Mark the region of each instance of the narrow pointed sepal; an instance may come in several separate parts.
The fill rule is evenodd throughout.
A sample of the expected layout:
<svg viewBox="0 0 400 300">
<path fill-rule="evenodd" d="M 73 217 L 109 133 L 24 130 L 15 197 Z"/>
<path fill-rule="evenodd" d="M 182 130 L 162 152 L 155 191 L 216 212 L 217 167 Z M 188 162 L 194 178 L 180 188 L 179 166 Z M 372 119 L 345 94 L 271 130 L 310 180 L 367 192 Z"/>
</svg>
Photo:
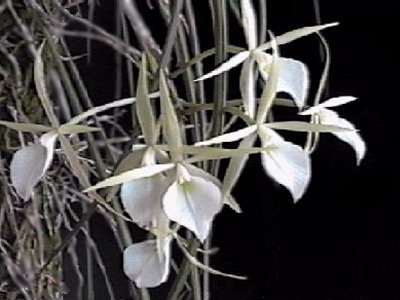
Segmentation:
<svg viewBox="0 0 400 300">
<path fill-rule="evenodd" d="M 230 58 L 225 62 L 212 71 L 196 79 L 195 81 L 200 81 L 208 79 L 223 73 L 237 66 L 246 60 L 250 55 L 250 51 L 243 51 L 236 54 Z"/>
</svg>

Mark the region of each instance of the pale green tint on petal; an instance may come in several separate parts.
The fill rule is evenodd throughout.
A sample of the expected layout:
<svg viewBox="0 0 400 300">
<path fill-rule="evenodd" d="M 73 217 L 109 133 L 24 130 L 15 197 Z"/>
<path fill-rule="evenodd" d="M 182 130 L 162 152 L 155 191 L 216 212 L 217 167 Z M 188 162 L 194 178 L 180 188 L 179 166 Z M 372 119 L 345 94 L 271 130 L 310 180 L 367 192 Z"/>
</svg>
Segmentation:
<svg viewBox="0 0 400 300">
<path fill-rule="evenodd" d="M 334 107 L 346 104 L 354 101 L 358 99 L 357 98 L 352 96 L 341 96 L 337 97 L 331 98 L 327 100 L 320 104 L 319 103 L 319 107 L 326 108 Z"/>
<path fill-rule="evenodd" d="M 165 164 L 160 164 L 148 166 L 143 167 L 124 172 L 118 175 L 110 177 L 85 190 L 84 192 L 87 192 L 103 188 L 117 185 L 137 179 L 149 177 L 163 172 L 173 168 L 175 164 L 171 163 Z"/>
<path fill-rule="evenodd" d="M 200 81 L 208 79 L 223 73 L 237 66 L 246 60 L 250 55 L 250 51 L 243 51 L 236 54 L 230 58 L 225 62 L 212 71 L 196 79 L 195 81 Z"/>
<path fill-rule="evenodd" d="M 256 104 L 255 85 L 255 73 L 254 66 L 255 60 L 251 57 L 245 61 L 242 68 L 240 75 L 240 88 L 241 96 L 243 100 L 243 104 L 245 109 L 245 111 L 250 118 L 254 119 L 255 115 Z"/>
<path fill-rule="evenodd" d="M 0 125 L 6 126 L 7 127 L 11 129 L 23 132 L 30 132 L 34 133 L 41 132 L 45 132 L 53 130 L 51 127 L 39 124 L 29 123 L 19 123 L 15 122 L 3 121 L 0 120 Z"/>
<path fill-rule="evenodd" d="M 161 203 L 160 187 L 164 178 L 161 174 L 157 174 L 150 177 L 133 180 L 122 184 L 120 195 L 124 208 L 135 223 L 142 227 L 149 227 L 151 224 L 157 217 Z"/>
<path fill-rule="evenodd" d="M 29 146 L 28 146 L 21 149 L 16 152 L 13 157 L 10 166 L 10 173 L 11 181 L 17 192 L 19 196 L 25 200 L 25 201 L 29 199 L 32 193 L 34 186 L 38 183 L 40 179 L 43 175 L 46 162 L 47 152 L 46 148 L 42 145 L 38 144 L 34 144 Z"/>
<path fill-rule="evenodd" d="M 164 195 L 162 200 L 163 208 L 168 218 L 187 228 L 193 232 L 200 241 L 204 241 L 207 237 L 211 227 L 214 217 L 222 209 L 222 195 L 220 189 L 213 183 L 200 177 L 192 176 L 190 180 L 180 184 L 176 181 L 169 187 Z"/>
<path fill-rule="evenodd" d="M 309 156 L 301 147 L 292 143 L 277 139 L 271 138 L 269 131 L 264 128 L 259 130 L 259 133 L 262 143 L 269 147 L 269 149 L 261 154 L 262 164 L 267 174 L 274 180 L 288 189 L 296 202 L 301 198 L 309 184 L 311 176 L 311 164 Z"/>
<path fill-rule="evenodd" d="M 136 98 L 123 98 L 125 99 L 116 100 L 114 101 L 100 106 L 94 107 L 72 118 L 67 124 L 77 124 L 81 122 L 90 117 L 110 109 L 128 105 L 130 105 L 136 102 Z M 155 92 L 148 95 L 150 99 L 157 98 L 159 97 L 159 92 Z"/>
<path fill-rule="evenodd" d="M 139 74 L 137 90 L 136 95 L 137 100 L 136 103 L 136 114 L 142 129 L 143 134 L 148 145 L 149 144 L 153 144 L 155 141 L 155 135 L 156 130 L 155 119 L 148 94 L 147 69 L 147 61 L 146 56 L 144 53 L 142 56 L 141 66 Z"/>
<path fill-rule="evenodd" d="M 219 144 L 229 142 L 233 142 L 241 139 L 249 135 L 257 130 L 257 125 L 254 125 L 240 129 L 236 131 L 221 135 L 210 139 L 206 141 L 199 142 L 194 145 L 198 146 L 207 146 L 215 144 Z"/>
<path fill-rule="evenodd" d="M 169 274 L 170 262 L 170 239 L 168 238 L 165 244 L 161 258 L 158 256 L 157 249 L 156 240 L 150 240 L 135 244 L 130 246 L 124 250 L 123 259 L 123 266 L 124 272 L 131 280 L 135 282 L 136 286 L 140 288 L 149 288 L 158 286 L 167 280 Z"/>
<path fill-rule="evenodd" d="M 161 112 L 161 117 L 164 135 L 168 145 L 169 145 L 172 157 L 175 160 L 179 160 L 179 150 L 182 145 L 181 133 L 179 125 L 177 116 L 173 105 L 171 99 L 166 77 L 163 72 L 160 72 L 160 90 Z"/>
<path fill-rule="evenodd" d="M 84 125 L 66 124 L 65 124 L 61 126 L 57 130 L 59 134 L 65 134 L 63 135 L 71 134 L 75 134 L 93 132 L 101 130 L 99 129 L 101 128 L 92 127 Z"/>
<path fill-rule="evenodd" d="M 225 201 L 230 207 L 236 211 L 240 209 L 239 205 L 234 201 L 232 202 L 233 199 L 228 197 L 231 194 L 232 190 L 240 176 L 241 173 L 247 161 L 249 154 L 245 154 L 232 157 L 230 161 L 223 180 L 222 189 L 222 193 Z M 254 133 L 242 139 L 237 149 L 252 147 L 256 139 L 257 135 Z"/>
<path fill-rule="evenodd" d="M 240 5 L 241 3 L 242 23 L 247 43 L 250 50 L 256 48 L 257 44 L 257 22 L 253 6 L 251 2 L 251 0 L 241 0 Z"/>
<path fill-rule="evenodd" d="M 302 132 L 345 132 L 354 131 L 354 127 L 341 127 L 337 124 L 331 124 L 333 125 L 326 124 L 322 124 L 312 123 L 297 121 L 285 121 L 281 122 L 277 122 L 267 123 L 260 126 L 267 128 L 275 129 L 280 130 L 284 130 Z M 344 126 L 344 124 L 341 125 Z"/>
<path fill-rule="evenodd" d="M 337 22 L 333 22 L 335 23 L 332 23 L 321 25 L 305 27 L 287 32 L 281 35 L 276 37 L 276 41 L 278 45 L 281 45 L 286 44 L 298 39 L 309 35 L 318 32 L 327 28 L 336 26 L 340 23 Z M 267 42 L 259 46 L 257 49 L 262 50 L 262 51 L 267 50 L 271 48 L 271 42 Z"/>
<path fill-rule="evenodd" d="M 59 123 L 57 118 L 53 110 L 53 105 L 50 100 L 48 92 L 46 85 L 45 74 L 44 63 L 42 57 L 43 48 L 45 43 L 43 42 L 39 48 L 34 61 L 34 70 L 33 74 L 36 90 L 40 100 L 43 108 L 50 122 L 53 127 L 58 127 Z"/>
</svg>

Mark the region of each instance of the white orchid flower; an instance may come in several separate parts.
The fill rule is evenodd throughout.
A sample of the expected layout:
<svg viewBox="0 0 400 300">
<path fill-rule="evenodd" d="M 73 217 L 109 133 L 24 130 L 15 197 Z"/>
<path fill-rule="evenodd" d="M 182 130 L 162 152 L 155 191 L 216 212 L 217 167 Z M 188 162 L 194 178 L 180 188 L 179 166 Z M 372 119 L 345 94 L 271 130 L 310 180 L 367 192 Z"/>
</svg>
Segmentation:
<svg viewBox="0 0 400 300">
<path fill-rule="evenodd" d="M 42 135 L 38 143 L 32 144 L 17 151 L 14 155 L 10 165 L 10 173 L 11 181 L 17 192 L 20 197 L 27 201 L 30 197 L 33 191 L 34 186 L 38 183 L 48 169 L 54 156 L 54 150 L 57 134 L 54 132 L 49 132 Z"/>
<path fill-rule="evenodd" d="M 223 205 L 223 199 L 218 180 L 209 174 L 187 162 L 183 159 L 182 146 L 183 148 L 177 117 L 171 101 L 165 76 L 161 73 L 160 80 L 161 118 L 164 133 L 172 161 L 162 164 L 155 161 L 155 146 L 148 146 L 143 155 L 147 156 L 139 167 L 109 178 L 91 187 L 87 191 L 114 185 L 122 184 L 121 197 L 125 208 L 133 220 L 140 225 L 146 227 L 156 222 L 166 223 L 159 219 L 164 214 L 169 219 L 193 231 L 199 240 L 204 241 L 208 234 L 214 217 L 221 209 Z M 150 125 L 147 120 L 145 125 L 141 122 L 142 127 Z M 151 129 L 142 132 L 148 132 L 152 135 Z M 165 231 L 161 228 L 154 229 Z M 149 141 L 146 135 L 145 140 Z"/>
<path fill-rule="evenodd" d="M 322 103 L 308 109 L 300 113 L 302 115 L 311 115 L 317 118 L 312 118 L 316 121 L 314 122 L 325 125 L 330 125 L 349 128 L 353 130 L 349 131 L 337 132 L 330 132 L 336 136 L 336 137 L 350 145 L 354 150 L 356 154 L 357 164 L 360 164 L 365 155 L 366 151 L 366 145 L 360 134 L 357 131 L 355 126 L 350 122 L 345 119 L 340 117 L 337 113 L 329 108 L 339 106 L 356 100 L 356 97 L 347 96 L 338 97 L 332 98 Z"/>
<path fill-rule="evenodd" d="M 220 188 L 208 178 L 212 175 L 204 176 L 197 176 L 204 171 L 193 166 L 189 166 L 186 164 L 177 164 L 176 169 L 176 175 L 175 179 L 167 189 L 162 198 L 162 207 L 168 218 L 187 228 L 193 232 L 199 240 L 203 242 L 207 237 L 211 227 L 212 222 L 216 214 L 219 213 L 223 205 L 223 200 Z"/>
<path fill-rule="evenodd" d="M 240 130 L 215 137 L 207 141 L 200 142 L 195 145 L 200 146 L 205 146 L 230 142 L 242 139 L 238 149 L 244 149 L 252 146 L 259 136 L 262 143 L 262 150 L 261 155 L 263 167 L 267 175 L 280 184 L 286 187 L 292 195 L 295 201 L 299 200 L 304 193 L 309 183 L 311 176 L 310 159 L 308 153 L 299 146 L 285 140 L 274 130 L 286 130 L 304 132 L 321 132 L 342 133 L 352 132 L 353 129 L 346 126 L 339 126 L 335 124 L 315 124 L 297 121 L 287 121 L 283 122 L 261 123 L 248 126 Z M 222 187 L 223 197 L 227 197 L 236 183 L 249 155 L 245 154 L 232 157 L 226 172 Z M 273 92 L 269 97 L 274 97 Z M 264 119 L 261 115 L 260 120 Z M 261 101 L 267 103 L 269 101 Z"/>
<path fill-rule="evenodd" d="M 161 207 L 161 196 L 165 179 L 165 175 L 160 171 L 148 176 L 135 178 L 122 184 L 120 194 L 123 206 L 133 221 L 141 227 L 146 228 L 157 235 L 157 241 L 161 242 L 165 237 L 169 230 L 169 221 Z M 157 163 L 156 153 L 163 153 L 154 147 L 158 136 L 156 121 L 150 102 L 146 72 L 147 68 L 147 60 L 145 55 L 142 55 L 141 67 L 139 75 L 136 102 L 136 113 L 147 145 L 135 145 L 130 155 L 133 159 L 133 163 L 129 167 L 133 169 L 140 167 L 144 168 L 149 167 L 156 167 Z M 162 247 L 158 244 L 159 251 Z"/>
<path fill-rule="evenodd" d="M 241 0 L 242 21 L 248 48 L 236 54 L 212 71 L 195 80 L 197 81 L 204 80 L 211 78 L 227 71 L 243 63 L 243 65 L 240 76 L 240 89 L 246 113 L 252 118 L 255 118 L 256 104 L 254 70 L 255 63 L 265 81 L 267 81 L 269 76 L 269 72 L 272 56 L 264 51 L 271 48 L 272 44 L 270 42 L 257 46 L 257 22 L 253 6 L 250 0 Z M 304 106 L 308 91 L 309 83 L 309 74 L 308 69 L 305 64 L 297 60 L 286 58 L 278 58 L 280 73 L 277 84 L 277 92 L 285 92 L 292 96 L 296 104 L 300 109 Z M 331 23 L 324 25 L 301 28 L 276 37 L 276 42 L 278 45 L 285 44 L 297 39 L 336 25 L 338 23 Z"/>
<path fill-rule="evenodd" d="M 133 221 L 141 227 L 148 228 L 155 223 L 161 213 L 161 188 L 165 179 L 164 175 L 160 173 L 148 177 L 140 178 L 123 183 L 121 187 L 120 195 L 124 209 L 125 209 Z M 156 164 L 156 159 L 154 150 L 150 147 L 141 152 L 141 150 L 137 151 L 137 155 L 143 155 L 141 159 L 141 165 L 131 167 L 142 167 L 151 166 Z"/>
<path fill-rule="evenodd" d="M 311 178 L 310 159 L 307 153 L 300 147 L 290 142 L 285 141 L 281 136 L 272 129 L 268 127 L 269 123 L 261 125 L 253 125 L 243 129 L 235 138 L 235 132 L 219 136 L 208 141 L 196 144 L 199 146 L 235 141 L 243 138 L 243 141 L 240 143 L 239 148 L 251 147 L 259 136 L 261 140 L 264 150 L 261 154 L 262 160 L 262 164 L 267 175 L 288 189 L 296 201 L 303 195 Z M 223 196 L 229 194 L 234 186 L 249 155 L 240 155 L 232 158 L 225 175 L 223 186 Z M 283 127 L 287 126 L 287 122 L 281 122 Z M 306 122 L 298 122 L 307 127 Z M 276 127 L 280 128 L 279 123 Z M 245 132 L 245 135 L 240 134 Z"/>
<path fill-rule="evenodd" d="M 296 123 L 290 122 L 270 123 L 264 124 L 265 119 L 276 95 L 279 75 L 279 55 L 276 43 L 273 43 L 273 58 L 270 64 L 270 71 L 271 75 L 264 88 L 258 108 L 256 117 L 249 126 L 234 132 L 228 133 L 197 144 L 199 146 L 205 146 L 209 145 L 235 141 L 240 139 L 244 139 L 239 145 L 239 149 L 252 147 L 257 138 L 260 137 L 264 150 L 261 154 L 264 168 L 267 174 L 279 183 L 285 186 L 291 193 L 296 201 L 302 196 L 310 180 L 310 161 L 307 153 L 303 151 L 300 147 L 285 141 L 271 128 L 280 129 L 287 129 L 309 127 L 310 124 L 303 122 Z M 241 172 L 249 155 L 243 154 L 232 158 L 226 172 L 222 189 L 224 198 L 229 195 Z"/>
<path fill-rule="evenodd" d="M 167 280 L 169 275 L 171 254 L 171 237 L 169 236 L 165 238 L 162 249 L 161 256 L 157 248 L 157 240 L 149 240 L 131 245 L 124 250 L 123 259 L 123 265 L 124 273 L 140 288 L 149 288 L 158 286 Z"/>
</svg>

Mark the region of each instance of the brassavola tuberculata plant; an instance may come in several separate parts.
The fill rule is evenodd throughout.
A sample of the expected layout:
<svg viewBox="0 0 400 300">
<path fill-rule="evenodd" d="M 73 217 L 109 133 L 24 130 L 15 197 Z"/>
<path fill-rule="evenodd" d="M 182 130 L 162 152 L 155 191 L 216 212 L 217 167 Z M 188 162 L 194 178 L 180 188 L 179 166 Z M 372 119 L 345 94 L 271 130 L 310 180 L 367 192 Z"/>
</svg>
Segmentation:
<svg viewBox="0 0 400 300">
<path fill-rule="evenodd" d="M 31 133 L 34 141 L 15 151 L 9 165 L 9 179 L 17 195 L 26 203 L 37 202 L 41 195 L 39 186 L 49 186 L 54 158 L 58 156 L 77 183 L 67 181 L 74 189 L 65 194 L 84 200 L 86 213 L 73 231 L 64 210 L 60 209 L 60 214 L 72 233 L 56 247 L 52 253 L 41 252 L 40 259 L 29 278 L 40 278 L 54 260 L 68 245 L 95 211 L 99 211 L 113 222 L 118 223 L 118 235 L 123 253 L 123 272 L 134 284 L 132 291 L 140 290 L 140 299 L 150 299 L 146 289 L 156 287 L 166 282 L 171 276 L 173 246 L 177 246 L 185 258 L 167 299 L 178 299 L 184 284 L 192 285 L 194 290 L 199 290 L 198 271 L 207 279 L 208 273 L 240 280 L 246 279 L 246 274 L 235 275 L 214 269 L 204 258 L 212 252 L 210 237 L 214 220 L 226 205 L 238 213 L 243 211 L 231 193 L 250 155 L 260 155 L 262 167 L 268 177 L 288 190 L 295 203 L 303 197 L 312 179 L 311 168 L 311 154 L 320 135 L 331 134 L 352 147 L 356 154 L 356 161 L 359 165 L 366 154 L 366 146 L 354 124 L 338 115 L 332 108 L 357 100 L 351 96 L 337 96 L 321 102 L 315 101 L 309 91 L 310 75 L 307 66 L 301 60 L 281 56 L 280 49 L 301 38 L 319 33 L 339 24 L 335 23 L 304 27 L 277 36 L 268 30 L 268 41 L 258 41 L 259 23 L 251 0 L 236 1 L 246 43 L 244 48 L 232 47 L 231 56 L 220 61 L 215 68 L 204 74 L 197 69 L 194 77 L 191 69 L 208 56 L 222 49 L 211 49 L 192 58 L 186 55 L 177 71 L 170 62 L 174 46 L 178 55 L 184 48 L 182 25 L 184 1 L 158 1 L 159 8 L 166 21 L 170 23 L 164 47 L 158 46 L 132 0 L 124 0 L 119 2 L 122 13 L 130 23 L 141 44 L 137 49 L 75 16 L 68 16 L 68 10 L 53 1 L 56 8 L 71 19 L 76 18 L 96 33 L 95 38 L 103 37 L 138 69 L 136 88 L 130 88 L 135 97 L 117 100 L 100 106 L 77 110 L 66 122 L 60 122 L 55 110 L 53 96 L 48 91 L 49 81 L 46 77 L 51 64 L 46 64 L 46 56 L 56 53 L 59 36 L 65 28 L 58 28 L 51 34 L 45 30 L 43 40 L 38 41 L 31 53 L 34 58 L 33 73 L 35 89 L 48 122 L 39 123 L 0 120 L 0 124 L 14 131 Z M 240 67 L 238 91 L 242 97 L 238 100 L 217 99 L 201 103 L 189 101 L 192 96 L 180 92 L 176 85 L 178 75 L 186 74 L 183 81 L 189 91 L 204 88 L 203 81 L 216 79 L 236 67 Z M 123 107 L 131 107 L 139 134 L 134 138 L 129 135 L 109 136 L 98 114 Z M 273 106 L 289 106 L 298 110 L 298 115 L 291 121 L 271 120 Z M 125 224 L 130 222 L 147 231 L 148 238 L 134 243 Z M 306 145 L 298 145 L 284 138 L 282 131 L 300 132 L 308 137 Z M 74 99 L 74 91 L 65 78 L 69 75 L 62 67 L 63 61 L 58 57 L 56 63 L 70 97 Z M 221 130 L 212 130 L 215 120 L 206 116 L 205 111 L 210 111 L 224 125 Z M 219 179 L 217 162 L 225 159 L 229 161 L 226 171 Z M 223 22 L 221 7 L 215 6 L 215 22 Z M 231 129 L 238 118 L 245 125 L 237 130 Z M 87 236 L 89 252 L 97 253 L 91 239 Z M 82 143 L 84 149 L 95 149 L 93 157 L 79 149 Z M 187 283 L 188 272 L 184 268 L 192 268 L 193 282 Z M 225 143 L 238 142 L 237 148 L 224 148 Z M 130 149 L 124 158 L 122 149 L 128 145 Z M 104 115 L 107 122 L 114 123 L 112 116 Z M 95 131 L 103 134 L 102 138 L 93 138 Z M 278 97 L 278 92 L 285 92 L 289 98 Z M 97 149 L 102 147 L 111 153 L 106 155 Z M 86 227 L 84 235 L 91 236 Z M 74 84 L 78 86 L 82 83 L 78 79 Z M 74 58 L 68 57 L 67 61 L 73 62 Z M 203 292 L 208 293 L 206 283 Z M 230 121 L 224 123 L 223 116 Z M 190 14 L 190 6 L 185 13 Z M 66 203 L 59 201 L 61 207 Z"/>
</svg>

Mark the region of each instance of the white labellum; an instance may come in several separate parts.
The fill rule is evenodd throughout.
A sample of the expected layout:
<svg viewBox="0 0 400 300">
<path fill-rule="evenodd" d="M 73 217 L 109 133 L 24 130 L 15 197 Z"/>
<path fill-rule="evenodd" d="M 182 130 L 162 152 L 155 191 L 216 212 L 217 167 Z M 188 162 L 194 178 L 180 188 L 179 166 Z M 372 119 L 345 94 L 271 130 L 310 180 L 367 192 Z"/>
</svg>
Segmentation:
<svg viewBox="0 0 400 300">
<path fill-rule="evenodd" d="M 311 164 L 309 156 L 301 147 L 292 143 L 284 141 L 277 133 L 270 129 L 261 127 L 259 131 L 259 135 L 263 145 L 269 149 L 261 154 L 262 164 L 267 174 L 277 182 L 287 188 L 292 195 L 295 201 L 299 200 L 304 193 L 310 181 L 311 175 Z"/>
<path fill-rule="evenodd" d="M 192 176 L 184 180 L 179 180 L 179 179 L 172 183 L 164 194 L 162 202 L 163 208 L 168 218 L 187 228 L 195 233 L 199 240 L 204 241 L 208 234 L 213 220 L 215 216 L 222 208 L 222 194 L 219 187 L 205 178 L 196 176 Z"/>
<path fill-rule="evenodd" d="M 122 184 L 120 195 L 124 208 L 128 213 L 134 222 L 135 222 L 142 227 L 148 227 L 157 215 L 159 211 L 159 207 L 161 206 L 160 193 L 160 187 L 162 184 L 164 175 L 158 174 L 150 177 L 133 180 Z"/>
<path fill-rule="evenodd" d="M 123 256 L 123 265 L 124 273 L 140 288 L 148 288 L 155 287 L 166 281 L 169 273 L 170 255 L 170 246 L 171 240 L 170 238 L 166 238 L 161 256 L 157 251 L 157 245 L 156 240 L 150 240 L 135 244 L 132 245 L 125 249 Z"/>
<path fill-rule="evenodd" d="M 26 201 L 30 198 L 34 187 L 39 181 L 49 167 L 54 155 L 54 147 L 56 136 L 55 132 L 50 132 L 43 135 L 40 140 L 40 144 L 33 144 L 18 150 L 14 155 L 10 167 L 10 173 L 11 181 L 19 196 Z"/>
</svg>

